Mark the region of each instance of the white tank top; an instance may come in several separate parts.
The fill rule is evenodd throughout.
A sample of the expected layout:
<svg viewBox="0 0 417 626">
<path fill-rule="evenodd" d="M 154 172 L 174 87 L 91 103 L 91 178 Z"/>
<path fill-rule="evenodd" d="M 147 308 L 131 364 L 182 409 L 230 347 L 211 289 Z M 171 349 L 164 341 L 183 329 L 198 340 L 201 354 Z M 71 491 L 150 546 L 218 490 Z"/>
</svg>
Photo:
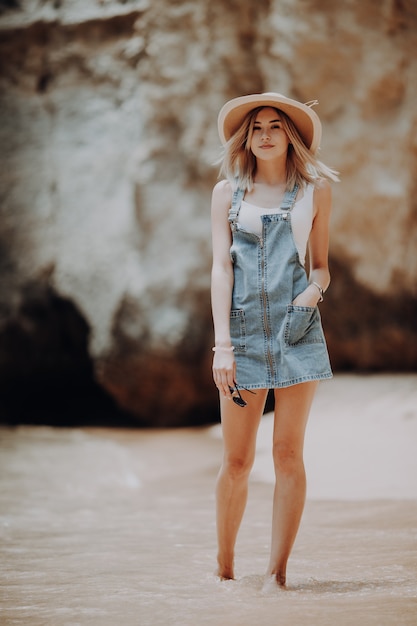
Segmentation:
<svg viewBox="0 0 417 626">
<path fill-rule="evenodd" d="M 307 245 L 312 226 L 313 218 L 313 204 L 314 184 L 307 185 L 301 198 L 295 202 L 294 206 L 291 212 L 291 224 L 294 240 L 298 253 L 301 264 L 305 265 L 305 260 Z M 261 216 L 275 214 L 282 212 L 287 212 L 287 210 L 282 211 L 278 208 L 264 208 L 256 206 L 242 200 L 240 210 L 238 217 L 238 222 L 242 229 L 260 236 L 262 235 L 262 225 Z"/>
</svg>

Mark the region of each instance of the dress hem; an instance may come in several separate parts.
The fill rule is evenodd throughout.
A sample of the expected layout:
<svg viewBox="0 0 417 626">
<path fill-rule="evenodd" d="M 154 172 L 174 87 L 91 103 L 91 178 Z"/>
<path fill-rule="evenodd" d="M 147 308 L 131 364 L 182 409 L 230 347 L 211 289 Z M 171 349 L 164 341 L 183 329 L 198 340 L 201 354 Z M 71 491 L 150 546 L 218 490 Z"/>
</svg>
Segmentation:
<svg viewBox="0 0 417 626">
<path fill-rule="evenodd" d="M 333 373 L 325 373 L 323 374 L 313 375 L 300 377 L 288 380 L 289 381 L 276 382 L 271 384 L 251 383 L 242 383 L 241 381 L 237 381 L 238 388 L 252 389 L 275 389 L 288 387 L 307 382 L 317 381 L 329 379 L 333 378 Z"/>
</svg>

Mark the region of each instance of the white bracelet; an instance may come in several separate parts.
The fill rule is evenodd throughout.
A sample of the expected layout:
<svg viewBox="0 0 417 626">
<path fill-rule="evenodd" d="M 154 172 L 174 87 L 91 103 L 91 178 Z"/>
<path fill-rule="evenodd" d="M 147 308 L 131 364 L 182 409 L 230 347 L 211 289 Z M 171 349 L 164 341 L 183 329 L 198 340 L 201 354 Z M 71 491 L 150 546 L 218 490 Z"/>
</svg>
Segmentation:
<svg viewBox="0 0 417 626">
<path fill-rule="evenodd" d="M 313 281 L 310 283 L 312 284 L 319 290 L 320 296 L 319 302 L 321 302 L 323 301 L 324 291 L 320 285 L 317 282 Z"/>
<path fill-rule="evenodd" d="M 218 346 L 217 348 L 216 346 L 212 348 L 213 352 L 215 352 L 219 350 L 232 351 L 234 351 L 234 346 L 228 347 Z"/>
</svg>

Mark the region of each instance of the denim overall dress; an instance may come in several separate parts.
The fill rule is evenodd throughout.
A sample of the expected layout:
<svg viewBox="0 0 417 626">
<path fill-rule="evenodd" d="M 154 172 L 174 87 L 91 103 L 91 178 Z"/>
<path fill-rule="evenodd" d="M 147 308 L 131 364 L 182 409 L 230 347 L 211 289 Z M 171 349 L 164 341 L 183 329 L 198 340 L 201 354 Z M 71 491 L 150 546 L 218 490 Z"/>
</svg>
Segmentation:
<svg viewBox="0 0 417 626">
<path fill-rule="evenodd" d="M 262 237 L 244 230 L 238 223 L 239 210 L 246 190 L 238 188 L 234 191 L 229 216 L 233 239 L 230 252 L 234 270 L 234 280 L 230 318 L 230 330 L 236 365 L 236 383 L 249 389 L 285 387 L 304 382 L 331 378 L 332 374 L 318 307 L 294 306 L 291 302 L 309 285 L 305 269 L 300 262 L 291 227 L 291 213 L 298 190 L 296 185 L 293 190 L 285 193 L 279 213 L 262 215 Z"/>
</svg>

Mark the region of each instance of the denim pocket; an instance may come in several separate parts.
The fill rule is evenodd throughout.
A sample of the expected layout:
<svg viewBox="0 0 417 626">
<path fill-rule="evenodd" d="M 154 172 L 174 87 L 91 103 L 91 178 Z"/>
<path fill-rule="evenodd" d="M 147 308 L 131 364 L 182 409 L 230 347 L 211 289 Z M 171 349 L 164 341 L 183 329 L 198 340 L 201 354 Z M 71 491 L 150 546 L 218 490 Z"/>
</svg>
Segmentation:
<svg viewBox="0 0 417 626">
<path fill-rule="evenodd" d="M 242 352 L 246 351 L 246 334 L 245 315 L 244 311 L 239 309 L 235 310 L 232 309 L 230 313 L 230 327 L 231 341 L 235 352 Z"/>
<path fill-rule="evenodd" d="M 302 344 L 323 343 L 324 338 L 321 326 L 320 315 L 317 307 L 298 306 L 294 305 L 288 305 L 287 310 L 284 335 L 286 345 L 293 346 Z"/>
</svg>

